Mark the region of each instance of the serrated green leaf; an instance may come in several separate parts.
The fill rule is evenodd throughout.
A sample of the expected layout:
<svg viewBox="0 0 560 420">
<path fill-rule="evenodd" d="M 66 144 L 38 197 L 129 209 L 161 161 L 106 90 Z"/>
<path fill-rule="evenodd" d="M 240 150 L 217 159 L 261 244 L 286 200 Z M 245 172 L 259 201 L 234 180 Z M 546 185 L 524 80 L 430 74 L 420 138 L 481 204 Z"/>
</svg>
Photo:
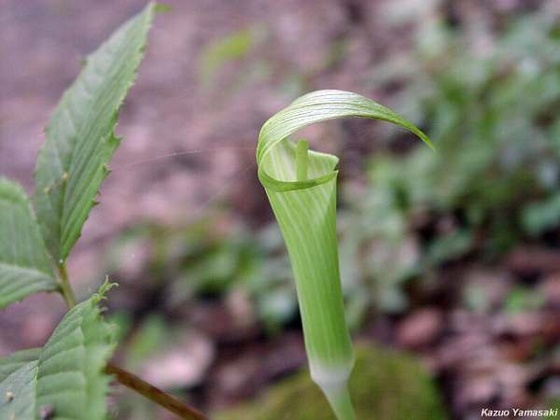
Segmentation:
<svg viewBox="0 0 560 420">
<path fill-rule="evenodd" d="M 52 407 L 55 414 L 54 419 L 79 420 L 104 420 L 106 415 L 106 403 L 105 399 L 108 389 L 109 378 L 104 372 L 104 368 L 111 355 L 114 346 L 111 327 L 101 319 L 99 305 L 100 298 L 96 295 L 72 308 L 60 323 L 43 349 L 38 360 L 36 395 L 36 414 L 43 407 Z"/>
<path fill-rule="evenodd" d="M 35 420 L 35 385 L 36 383 L 35 376 L 37 372 L 37 360 L 33 360 L 25 363 L 6 377 L 0 383 L 0 418 L 8 420 Z"/>
<path fill-rule="evenodd" d="M 135 78 L 137 69 L 143 56 L 148 32 L 152 22 L 155 8 L 154 4 L 149 4 L 141 13 L 122 26 L 95 52 L 87 58 L 86 64 L 79 77 L 63 96 L 46 129 L 46 142 L 39 155 L 35 173 L 36 187 L 34 204 L 44 237 L 49 249 L 58 264 L 62 264 L 79 236 L 103 180 L 108 172 L 106 166 L 119 143 L 114 134 L 118 111 Z"/>
<path fill-rule="evenodd" d="M 39 228 L 33 216 L 28 198 L 22 188 L 17 184 L 8 180 L 0 178 L 0 309 L 30 294 L 43 291 L 52 291 L 58 288 Z"/>
<path fill-rule="evenodd" d="M 111 327 L 100 318 L 99 303 L 109 286 L 103 285 L 99 294 L 76 306 L 69 311 L 59 324 L 46 344 L 42 349 L 31 349 L 18 352 L 0 360 L 0 419 L 15 420 L 35 420 L 41 418 L 41 413 L 50 412 L 53 419 L 80 420 L 104 420 L 106 416 L 106 407 L 105 398 L 108 388 L 108 376 L 102 373 L 114 346 Z"/>
<path fill-rule="evenodd" d="M 29 362 L 37 360 L 41 351 L 41 348 L 33 348 L 29 349 L 23 350 L 13 353 L 6 357 L 0 359 L 0 382 L 4 381 L 7 377 L 20 368 Z"/>
</svg>

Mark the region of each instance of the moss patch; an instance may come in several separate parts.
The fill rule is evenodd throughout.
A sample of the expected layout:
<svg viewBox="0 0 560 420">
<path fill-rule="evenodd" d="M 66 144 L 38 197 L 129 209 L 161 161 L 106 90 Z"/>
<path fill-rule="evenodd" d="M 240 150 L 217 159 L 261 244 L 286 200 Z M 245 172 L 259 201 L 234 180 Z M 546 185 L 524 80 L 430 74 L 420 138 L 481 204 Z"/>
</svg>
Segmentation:
<svg viewBox="0 0 560 420">
<path fill-rule="evenodd" d="M 350 381 L 350 390 L 359 420 L 374 420 L 442 420 L 446 417 L 437 389 L 428 374 L 416 359 L 409 355 L 372 346 L 362 346 L 356 349 L 356 365 Z M 213 416 L 218 420 L 336 420 L 325 399 L 319 390 L 312 382 L 307 371 L 298 373 L 274 386 L 255 401 L 234 410 Z"/>
</svg>

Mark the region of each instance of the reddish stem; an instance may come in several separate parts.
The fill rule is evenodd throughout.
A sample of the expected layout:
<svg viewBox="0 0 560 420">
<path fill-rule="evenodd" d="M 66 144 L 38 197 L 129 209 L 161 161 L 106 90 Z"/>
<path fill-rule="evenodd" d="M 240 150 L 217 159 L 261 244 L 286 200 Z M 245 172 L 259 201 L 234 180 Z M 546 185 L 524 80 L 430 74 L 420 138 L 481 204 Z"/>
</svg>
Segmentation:
<svg viewBox="0 0 560 420">
<path fill-rule="evenodd" d="M 146 398 L 161 406 L 185 420 L 209 420 L 207 417 L 195 409 L 188 406 L 178 399 L 154 386 L 135 375 L 109 362 L 106 368 L 106 373 L 114 376 L 119 383 L 137 392 Z"/>
</svg>

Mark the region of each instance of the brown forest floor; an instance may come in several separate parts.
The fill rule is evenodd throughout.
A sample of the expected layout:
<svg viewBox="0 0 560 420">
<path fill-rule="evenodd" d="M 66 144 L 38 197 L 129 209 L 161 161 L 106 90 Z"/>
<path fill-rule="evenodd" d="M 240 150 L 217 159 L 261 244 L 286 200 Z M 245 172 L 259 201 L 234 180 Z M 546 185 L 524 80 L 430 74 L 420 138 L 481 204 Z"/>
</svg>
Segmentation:
<svg viewBox="0 0 560 420">
<path fill-rule="evenodd" d="M 93 210 L 70 266 L 71 277 L 77 279 L 78 294 L 84 296 L 100 282 L 91 278 L 105 247 L 123 228 L 147 220 L 170 225 L 198 220 L 222 202 L 229 202 L 235 217 L 256 228 L 271 218 L 262 192 L 255 179 L 254 148 L 260 124 L 302 91 L 324 88 L 346 89 L 391 102 L 390 92 L 377 90 L 371 82 L 376 66 L 396 50 L 409 47 L 409 27 L 392 24 L 383 18 L 383 9 L 391 0 L 363 1 L 355 0 L 265 1 L 171 0 L 172 12 L 158 17 L 138 80 L 121 115 L 118 131 L 125 139 L 111 164 L 113 172 L 101 189 L 101 204 Z M 555 344 L 560 340 L 558 317 L 560 305 L 560 254 L 526 245 L 492 266 L 469 260 L 445 267 L 428 290 L 412 291 L 412 311 L 400 317 L 380 316 L 366 326 L 360 337 L 416 352 L 437 377 L 455 419 L 475 419 L 480 406 L 513 407 L 534 407 L 559 390 L 560 362 L 553 354 L 538 355 L 535 348 Z M 34 161 L 43 139 L 42 130 L 61 93 L 77 74 L 81 57 L 94 49 L 116 26 L 143 6 L 144 0 L 97 1 L 41 0 L 33 1 L 1 0 L 0 11 L 0 173 L 20 182 L 31 192 Z M 254 395 L 259 389 L 304 364 L 305 358 L 297 325 L 268 342 L 256 324 L 236 323 L 230 306 L 211 300 L 182 313 L 196 333 L 189 338 L 194 359 L 209 366 L 203 380 L 193 374 L 194 401 L 203 408 L 223 406 Z M 65 310 L 57 297 L 35 296 L 0 313 L 0 356 L 19 348 L 41 345 Z M 514 316 L 497 313 L 477 314 L 461 309 L 457 297 L 458 284 L 479 284 L 498 303 L 516 281 L 541 289 L 548 302 L 539 310 Z M 213 78 L 210 87 L 204 87 L 199 72 L 201 54 L 208 43 L 245 28 L 255 31 L 258 42 L 245 59 L 224 65 Z M 496 11 L 480 2 L 459 1 L 443 9 L 456 14 L 455 19 L 475 19 L 481 11 L 490 19 Z M 362 154 L 375 148 L 358 139 L 346 165 L 359 168 Z M 344 37 L 351 53 L 333 64 L 330 60 L 333 43 Z M 532 2 L 511 1 L 497 2 L 512 10 Z M 332 136 L 329 126 L 317 129 L 317 135 Z M 142 265 L 142 259 L 126 263 Z"/>
</svg>

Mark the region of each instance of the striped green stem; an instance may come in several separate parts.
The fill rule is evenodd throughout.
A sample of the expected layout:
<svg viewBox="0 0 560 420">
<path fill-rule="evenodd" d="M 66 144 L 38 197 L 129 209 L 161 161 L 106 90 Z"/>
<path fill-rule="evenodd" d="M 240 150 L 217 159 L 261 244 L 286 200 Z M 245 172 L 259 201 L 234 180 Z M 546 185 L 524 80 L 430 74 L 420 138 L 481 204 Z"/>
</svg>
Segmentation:
<svg viewBox="0 0 560 420">
<path fill-rule="evenodd" d="M 330 90 L 314 92 L 303 96 L 275 115 L 264 124 L 259 135 L 257 150 L 258 175 L 268 197 L 284 238 L 294 274 L 303 326 L 305 344 L 312 379 L 322 390 L 339 420 L 354 420 L 355 416 L 347 387 L 347 382 L 354 364 L 354 355 L 350 336 L 346 326 L 339 270 L 338 247 L 336 233 L 336 185 L 338 157 L 309 150 L 307 141 L 291 142 L 289 136 L 304 127 L 314 123 L 341 117 L 361 117 L 389 121 L 413 132 L 431 147 L 431 143 L 424 133 L 392 111 L 362 96 L 349 92 Z"/>
</svg>

